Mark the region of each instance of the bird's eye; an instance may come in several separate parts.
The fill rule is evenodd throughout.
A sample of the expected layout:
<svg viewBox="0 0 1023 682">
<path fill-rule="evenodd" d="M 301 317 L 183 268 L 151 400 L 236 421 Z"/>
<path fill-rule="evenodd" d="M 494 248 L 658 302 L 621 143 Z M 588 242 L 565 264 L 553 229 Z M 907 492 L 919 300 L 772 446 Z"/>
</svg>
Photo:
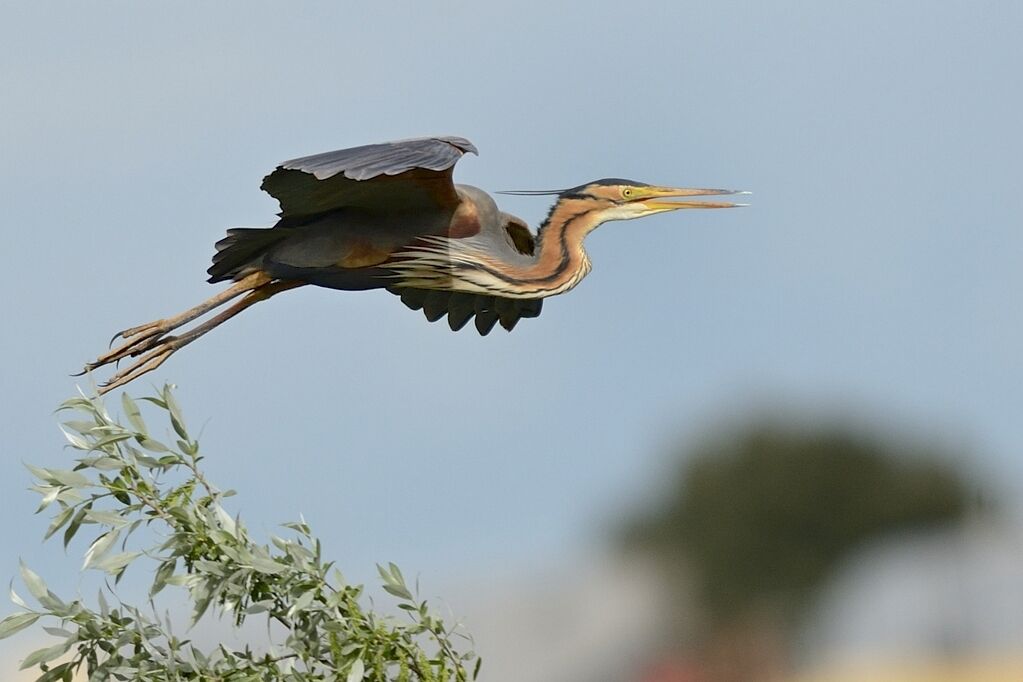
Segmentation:
<svg viewBox="0 0 1023 682">
<path fill-rule="evenodd" d="M 622 196 L 625 198 L 631 198 L 633 195 L 633 190 L 630 188 L 623 188 L 622 191 Z"/>
</svg>

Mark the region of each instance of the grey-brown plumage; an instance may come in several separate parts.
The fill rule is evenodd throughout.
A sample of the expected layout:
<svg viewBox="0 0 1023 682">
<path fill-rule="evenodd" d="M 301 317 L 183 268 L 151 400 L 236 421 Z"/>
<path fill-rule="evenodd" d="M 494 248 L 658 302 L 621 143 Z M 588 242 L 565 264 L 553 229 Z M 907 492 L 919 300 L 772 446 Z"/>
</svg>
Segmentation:
<svg viewBox="0 0 1023 682">
<path fill-rule="evenodd" d="M 233 228 L 218 242 L 209 272 L 209 282 L 232 281 L 233 286 L 184 313 L 120 332 L 127 342 L 85 365 L 87 371 L 127 357 L 140 357 L 101 386 L 102 393 L 158 367 L 174 352 L 255 303 L 292 288 L 309 285 L 345 290 L 385 288 L 432 322 L 447 317 L 450 328 L 457 331 L 474 318 L 477 331 L 486 336 L 498 323 L 510 332 L 522 318 L 539 316 L 544 298 L 571 290 L 591 269 L 583 247 L 584 237 L 604 221 L 629 219 L 681 208 L 721 208 L 737 204 L 662 200 L 666 198 L 734 193 L 728 190 L 664 188 L 620 179 L 600 180 L 556 193 L 558 199 L 536 234 L 520 219 L 501 211 L 491 196 L 476 187 L 453 184 L 453 167 L 466 152 L 478 153 L 470 141 L 459 137 L 432 137 L 369 145 L 285 161 L 263 179 L 262 188 L 280 202 L 279 220 L 272 228 Z M 171 332 L 242 295 L 241 299 L 212 318 L 175 337 Z"/>
<path fill-rule="evenodd" d="M 386 205 L 389 209 L 451 207 L 459 202 L 451 180 L 453 167 L 465 152 L 478 153 L 476 147 L 466 139 L 458 137 L 432 137 L 369 145 L 297 158 L 282 163 L 264 179 L 261 188 L 279 201 L 282 218 L 308 216 L 353 206 L 378 207 Z M 382 177 L 390 179 L 376 182 L 364 182 Z"/>
</svg>

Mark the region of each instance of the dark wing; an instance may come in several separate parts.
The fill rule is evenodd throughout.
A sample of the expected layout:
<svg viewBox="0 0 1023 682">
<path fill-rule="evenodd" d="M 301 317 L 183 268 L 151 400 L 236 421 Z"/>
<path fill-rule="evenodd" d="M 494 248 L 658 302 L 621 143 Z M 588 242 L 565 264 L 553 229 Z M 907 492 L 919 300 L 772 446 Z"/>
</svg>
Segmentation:
<svg viewBox="0 0 1023 682">
<path fill-rule="evenodd" d="M 475 316 L 475 326 L 481 335 L 487 335 L 499 321 L 507 331 L 511 331 L 521 318 L 531 318 L 539 316 L 542 309 L 543 299 L 514 299 L 470 293 L 395 287 L 387 290 L 398 295 L 404 304 L 413 310 L 422 309 L 428 321 L 435 322 L 447 315 L 450 328 L 454 331 L 458 331 L 471 319 Z"/>
<path fill-rule="evenodd" d="M 284 162 L 264 178 L 261 188 L 280 202 L 282 220 L 312 216 L 347 207 L 371 209 L 397 210 L 429 208 L 451 210 L 459 201 L 452 180 L 452 169 L 465 152 L 479 153 L 474 145 L 466 139 L 458 137 L 429 137 L 369 145 L 303 157 Z"/>
</svg>

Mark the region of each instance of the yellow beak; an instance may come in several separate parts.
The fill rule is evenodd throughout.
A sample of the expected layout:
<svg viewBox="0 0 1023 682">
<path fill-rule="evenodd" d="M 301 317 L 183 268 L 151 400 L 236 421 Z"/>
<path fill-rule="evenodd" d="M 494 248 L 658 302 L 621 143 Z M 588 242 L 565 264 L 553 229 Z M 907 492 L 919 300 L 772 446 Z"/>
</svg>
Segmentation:
<svg viewBox="0 0 1023 682">
<path fill-rule="evenodd" d="M 680 188 L 662 187 L 643 187 L 638 193 L 634 203 L 640 203 L 652 211 L 656 212 L 696 208 L 728 208 L 749 206 L 743 203 L 691 201 L 660 201 L 666 198 L 722 195 L 746 195 L 751 193 L 744 191 L 721 189 Z"/>
</svg>

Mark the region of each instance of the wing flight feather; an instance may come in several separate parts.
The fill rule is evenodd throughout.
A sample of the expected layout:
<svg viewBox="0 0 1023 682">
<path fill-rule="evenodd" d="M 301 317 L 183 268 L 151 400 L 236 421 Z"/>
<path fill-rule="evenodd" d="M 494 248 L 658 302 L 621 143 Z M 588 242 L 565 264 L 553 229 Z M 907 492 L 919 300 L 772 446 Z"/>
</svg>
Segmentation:
<svg viewBox="0 0 1023 682">
<path fill-rule="evenodd" d="M 348 207 L 383 210 L 400 210 L 412 208 L 450 209 L 459 202 L 452 180 L 453 167 L 466 152 L 479 153 L 470 141 L 460 137 L 429 137 L 368 145 L 302 157 L 283 162 L 271 173 L 264 178 L 261 188 L 279 201 L 281 218 L 300 218 Z"/>
</svg>

